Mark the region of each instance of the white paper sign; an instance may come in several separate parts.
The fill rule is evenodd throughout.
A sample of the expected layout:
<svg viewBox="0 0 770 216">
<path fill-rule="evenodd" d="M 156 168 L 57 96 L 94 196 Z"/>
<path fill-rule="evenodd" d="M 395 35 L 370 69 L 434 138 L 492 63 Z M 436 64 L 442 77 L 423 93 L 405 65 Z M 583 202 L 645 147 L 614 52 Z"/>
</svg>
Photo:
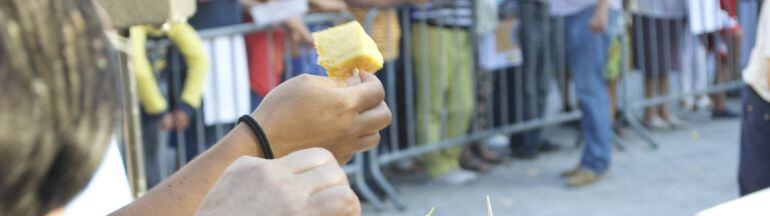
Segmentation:
<svg viewBox="0 0 770 216">
<path fill-rule="evenodd" d="M 500 22 L 494 32 L 479 37 L 479 62 L 482 69 L 486 71 L 489 71 L 506 68 L 521 65 L 523 59 L 520 44 L 518 37 L 519 21 L 515 19 L 508 19 Z"/>
</svg>

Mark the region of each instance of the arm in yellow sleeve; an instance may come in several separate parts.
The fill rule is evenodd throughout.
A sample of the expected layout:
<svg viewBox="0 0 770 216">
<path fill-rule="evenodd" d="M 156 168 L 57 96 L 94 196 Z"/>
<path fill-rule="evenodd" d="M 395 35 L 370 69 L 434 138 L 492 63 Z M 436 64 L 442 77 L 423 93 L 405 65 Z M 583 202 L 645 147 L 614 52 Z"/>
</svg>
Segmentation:
<svg viewBox="0 0 770 216">
<path fill-rule="evenodd" d="M 168 37 L 177 48 L 183 56 L 188 67 L 187 76 L 182 90 L 181 101 L 194 108 L 199 108 L 202 100 L 202 91 L 205 77 L 209 70 L 209 60 L 204 52 L 202 42 L 194 28 L 185 22 L 172 23 L 167 34 Z"/>
<path fill-rule="evenodd" d="M 133 65 L 139 99 L 146 112 L 151 115 L 159 114 L 167 109 L 167 104 L 165 99 L 162 95 L 156 81 L 148 59 L 145 48 L 148 31 L 147 26 L 133 26 L 130 28 L 131 54 L 131 58 Z"/>
</svg>

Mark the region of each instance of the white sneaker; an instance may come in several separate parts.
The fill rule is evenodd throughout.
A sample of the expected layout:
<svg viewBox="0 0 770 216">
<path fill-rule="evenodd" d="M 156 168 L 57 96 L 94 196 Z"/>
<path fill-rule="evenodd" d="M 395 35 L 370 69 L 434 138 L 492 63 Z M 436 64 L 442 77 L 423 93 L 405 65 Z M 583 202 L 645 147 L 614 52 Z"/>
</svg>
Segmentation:
<svg viewBox="0 0 770 216">
<path fill-rule="evenodd" d="M 680 119 L 675 115 L 670 115 L 668 119 L 666 120 L 672 129 L 679 129 L 686 128 L 686 124 Z"/>
<path fill-rule="evenodd" d="M 698 107 L 699 110 L 708 110 L 709 106 L 710 108 L 711 103 L 710 99 L 707 97 L 701 97 L 701 98 L 697 100 L 695 106 Z"/>
<path fill-rule="evenodd" d="M 454 186 L 463 185 L 468 183 L 478 178 L 478 176 L 475 172 L 464 170 L 458 170 L 441 175 L 434 179 L 438 183 L 443 184 L 449 186 Z"/>
<path fill-rule="evenodd" d="M 645 126 L 650 129 L 655 130 L 664 131 L 669 130 L 671 129 L 671 125 L 660 117 L 656 115 L 649 120 L 645 122 L 644 123 Z"/>
<path fill-rule="evenodd" d="M 493 147 L 506 148 L 510 145 L 510 141 L 509 137 L 502 134 L 496 134 L 484 140 L 483 142 L 485 146 Z"/>
</svg>

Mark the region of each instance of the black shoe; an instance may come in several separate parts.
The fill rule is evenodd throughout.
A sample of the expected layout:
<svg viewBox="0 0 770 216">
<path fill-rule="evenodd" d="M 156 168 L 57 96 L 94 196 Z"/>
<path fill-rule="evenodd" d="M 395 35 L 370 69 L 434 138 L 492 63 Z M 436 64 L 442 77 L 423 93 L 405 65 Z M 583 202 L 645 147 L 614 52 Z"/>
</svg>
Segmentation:
<svg viewBox="0 0 770 216">
<path fill-rule="evenodd" d="M 725 110 L 716 111 L 712 111 L 712 118 L 717 119 L 731 119 L 740 117 L 740 114 L 736 112 L 732 111 L 728 109 L 723 109 Z"/>
<path fill-rule="evenodd" d="M 552 142 L 546 140 L 542 140 L 536 149 L 540 152 L 546 153 L 544 152 L 552 152 L 557 150 L 561 148 L 561 146 Z"/>
<path fill-rule="evenodd" d="M 526 160 L 532 160 L 537 158 L 538 154 L 537 152 L 516 151 L 515 152 L 515 149 L 512 153 L 512 155 L 514 158 Z"/>
</svg>

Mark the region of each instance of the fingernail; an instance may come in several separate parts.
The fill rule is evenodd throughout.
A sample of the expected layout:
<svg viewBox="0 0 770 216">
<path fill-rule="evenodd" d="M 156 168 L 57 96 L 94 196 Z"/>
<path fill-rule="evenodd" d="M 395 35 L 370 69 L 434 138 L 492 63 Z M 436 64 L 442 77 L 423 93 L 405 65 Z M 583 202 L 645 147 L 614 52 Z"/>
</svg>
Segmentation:
<svg viewBox="0 0 770 216">
<path fill-rule="evenodd" d="M 351 85 L 356 85 L 361 83 L 362 81 L 359 70 L 358 69 L 354 69 L 352 75 L 346 79 L 347 84 L 353 86 Z"/>
</svg>

